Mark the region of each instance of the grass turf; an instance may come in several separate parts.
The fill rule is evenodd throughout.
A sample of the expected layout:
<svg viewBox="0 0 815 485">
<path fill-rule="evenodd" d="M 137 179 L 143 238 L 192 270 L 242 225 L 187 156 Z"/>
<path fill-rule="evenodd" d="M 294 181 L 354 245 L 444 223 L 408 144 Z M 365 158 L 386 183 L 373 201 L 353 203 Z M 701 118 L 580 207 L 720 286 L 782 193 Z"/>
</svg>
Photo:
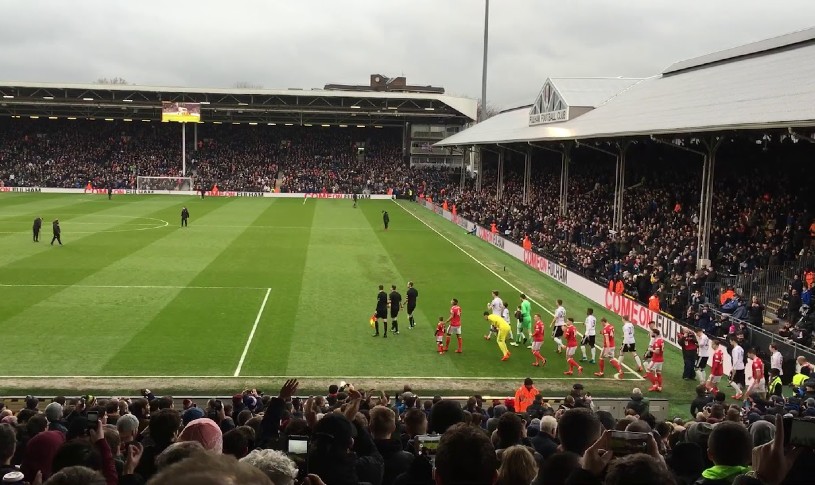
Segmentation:
<svg viewBox="0 0 815 485">
<path fill-rule="evenodd" d="M 357 210 L 346 200 L 207 198 L 172 196 L 125 196 L 112 198 L 88 195 L 4 194 L 0 195 L 0 323 L 4 329 L 0 375 L 20 381 L 33 376 L 186 378 L 191 382 L 220 379 L 213 387 L 228 386 L 243 357 L 239 378 L 273 381 L 283 377 L 360 379 L 366 377 L 388 381 L 391 388 L 414 379 L 436 383 L 435 389 L 482 389 L 484 393 L 509 393 L 528 374 L 552 395 L 561 395 L 578 379 L 597 395 L 624 396 L 634 387 L 648 387 L 648 382 L 627 371 L 625 382 L 591 378 L 597 366 L 587 365 L 584 378 L 566 379 L 564 359 L 556 354 L 548 331 L 542 353 L 550 360 L 545 368 L 532 368 L 528 349 L 512 346 L 512 359 L 502 363 L 496 343 L 482 340 L 488 325 L 480 315 L 495 288 L 513 309 L 519 302 L 518 289 L 528 294 L 548 325 L 557 298 L 562 299 L 569 315 L 582 322 L 587 307 L 594 307 L 597 317 L 608 317 L 620 329 L 620 318 L 441 218 L 413 203 L 363 200 Z M 414 281 L 420 294 L 414 330 L 408 330 L 406 313 L 399 316 L 401 335 L 372 339 L 368 320 L 374 308 L 377 285 L 396 284 L 403 296 L 408 279 Z M 464 354 L 437 355 L 433 333 L 437 318 L 448 314 L 450 299 L 456 297 L 463 308 Z M 681 381 L 681 353 L 672 349 L 667 353 L 665 393 L 675 414 L 684 411 L 694 384 Z M 50 247 L 50 220 L 61 219 L 64 247 Z M 31 242 L 30 226 L 36 215 L 46 220 L 40 243 Z M 188 228 L 178 227 L 181 206 L 187 205 L 192 215 Z M 381 210 L 391 213 L 391 230 L 382 231 Z M 638 349 L 647 347 L 647 332 L 638 332 Z M 257 317 L 268 288 L 268 302 Z M 256 322 L 256 330 L 247 348 L 246 343 Z"/>
</svg>

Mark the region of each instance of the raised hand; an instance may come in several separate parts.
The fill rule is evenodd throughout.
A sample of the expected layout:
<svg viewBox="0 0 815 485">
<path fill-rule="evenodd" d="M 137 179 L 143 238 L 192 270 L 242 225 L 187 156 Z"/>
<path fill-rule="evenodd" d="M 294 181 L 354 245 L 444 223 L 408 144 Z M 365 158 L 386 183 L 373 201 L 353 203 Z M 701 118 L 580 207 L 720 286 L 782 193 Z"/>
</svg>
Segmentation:
<svg viewBox="0 0 815 485">
<path fill-rule="evenodd" d="M 284 400 L 289 400 L 294 394 L 299 386 L 299 383 L 297 379 L 291 379 L 286 381 L 280 390 L 278 397 Z"/>
</svg>

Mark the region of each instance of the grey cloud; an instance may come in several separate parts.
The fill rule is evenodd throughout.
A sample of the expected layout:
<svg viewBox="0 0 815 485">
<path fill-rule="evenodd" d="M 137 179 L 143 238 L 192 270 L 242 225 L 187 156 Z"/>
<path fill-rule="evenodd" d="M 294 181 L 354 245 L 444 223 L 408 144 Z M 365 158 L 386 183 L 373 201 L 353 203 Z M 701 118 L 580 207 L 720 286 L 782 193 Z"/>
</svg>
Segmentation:
<svg viewBox="0 0 815 485">
<path fill-rule="evenodd" d="M 140 84 L 228 87 L 238 81 L 248 81 L 270 87 L 320 87 L 327 82 L 366 83 L 368 74 L 406 75 L 411 83 L 443 85 L 449 93 L 476 97 L 480 95 L 483 0 L 415 0 L 411 2 L 360 0 L 237 1 L 200 0 L 193 2 L 146 0 L 135 2 L 95 0 L 58 1 L 5 0 L 0 18 L 0 78 L 9 80 L 61 82 L 89 82 L 99 77 L 119 76 Z M 489 101 L 500 107 L 530 103 L 547 76 L 646 76 L 656 74 L 674 61 L 807 27 L 815 12 L 812 0 L 786 0 L 781 8 L 756 0 L 741 1 L 731 0 L 675 2 L 660 0 L 577 0 L 557 2 L 530 0 L 491 0 Z"/>
</svg>

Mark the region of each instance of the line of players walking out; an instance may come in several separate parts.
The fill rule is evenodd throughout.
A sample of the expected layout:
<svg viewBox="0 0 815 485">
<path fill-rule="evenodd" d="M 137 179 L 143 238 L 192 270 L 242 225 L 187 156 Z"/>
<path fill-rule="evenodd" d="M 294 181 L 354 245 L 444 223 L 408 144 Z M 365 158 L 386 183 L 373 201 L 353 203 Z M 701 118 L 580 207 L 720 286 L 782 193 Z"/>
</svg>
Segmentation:
<svg viewBox="0 0 815 485">
<path fill-rule="evenodd" d="M 665 342 L 654 322 L 650 322 L 650 342 L 643 361 L 636 351 L 635 325 L 628 316 L 623 316 L 623 341 L 618 353 L 615 342 L 615 327 L 605 318 L 600 318 L 602 346 L 596 344 L 598 322 L 591 307 L 586 310 L 583 335 L 578 332 L 573 318 L 567 316 L 562 300 L 557 300 L 557 306 L 550 324 L 557 354 L 565 353 L 569 369 L 563 373 L 572 376 L 576 368 L 578 375 L 582 375 L 586 364 L 597 364 L 599 369 L 593 376 L 604 377 L 607 360 L 614 370 L 613 378 L 620 379 L 624 378 L 623 361 L 627 355 L 633 358 L 639 374 L 646 369 L 646 377 L 651 383 L 650 391 L 661 391 L 663 383 L 662 376 Z M 520 293 L 520 303 L 515 310 L 516 332 L 512 334 L 509 305 L 501 298 L 498 291 L 492 291 L 492 298 L 482 316 L 491 325 L 484 339 L 490 341 L 494 335 L 502 356 L 500 361 L 507 361 L 512 356 L 507 344 L 514 347 L 527 346 L 533 357 L 532 367 L 544 367 L 548 361 L 541 352 L 546 326 L 539 313 L 532 314 L 531 304 L 526 294 Z M 393 284 L 389 295 L 380 284 L 375 313 L 371 319 L 371 326 L 375 328 L 374 338 L 379 336 L 380 320 L 383 327 L 383 337 L 387 338 L 389 315 L 391 333 L 399 335 L 398 315 L 403 306 L 401 295 Z M 457 347 L 454 353 L 462 353 L 461 308 L 456 298 L 450 301 L 450 312 L 447 318 L 440 316 L 434 330 L 437 351 L 441 355 L 449 351 L 452 335 L 456 337 Z M 406 296 L 409 328 L 415 328 L 414 313 L 418 296 L 413 282 L 409 282 Z M 718 383 L 721 373 L 714 356 L 714 365 L 708 383 L 712 388 Z M 700 381 L 704 381 L 704 371 L 707 361 L 706 354 L 698 365 L 697 377 L 701 372 Z M 581 351 L 580 363 L 574 359 L 579 347 Z M 583 337 L 578 345 L 578 336 Z M 599 361 L 596 354 L 599 347 Z"/>
<path fill-rule="evenodd" d="M 562 300 L 557 300 L 557 306 L 550 324 L 553 339 L 558 355 L 564 352 L 569 368 L 564 374 L 573 375 L 576 368 L 579 376 L 583 374 L 584 367 L 574 359 L 579 346 L 582 355 L 580 363 L 598 364 L 599 370 L 593 374 L 597 377 L 605 377 L 606 360 L 615 369 L 614 378 L 621 379 L 625 376 L 622 369 L 624 357 L 628 355 L 632 356 L 637 365 L 637 372 L 643 372 L 643 368 L 647 369 L 646 377 L 652 384 L 650 391 L 662 391 L 662 369 L 664 362 L 664 341 L 654 323 L 650 324 L 651 339 L 644 363 L 636 351 L 635 326 L 628 317 L 623 317 L 623 343 L 616 358 L 615 327 L 605 318 L 600 319 L 601 326 L 602 344 L 599 361 L 597 359 L 597 320 L 591 307 L 587 309 L 584 322 L 585 330 L 578 346 L 578 332 L 573 318 L 567 316 Z M 508 336 L 511 346 L 522 346 L 528 342 L 528 334 L 532 341 L 527 348 L 531 350 L 534 360 L 532 365 L 538 367 L 546 364 L 546 359 L 541 353 L 541 347 L 543 343 L 545 326 L 540 314 L 531 315 L 531 305 L 525 294 L 520 293 L 520 304 L 515 310 L 516 332 L 514 339 L 511 331 L 509 307 L 500 297 L 498 291 L 492 291 L 493 298 L 488 304 L 488 308 L 483 317 L 490 322 L 490 332 L 484 337 L 487 341 L 497 334 L 497 342 L 502 354 L 502 361 L 508 360 L 511 354 L 505 343 Z"/>
</svg>

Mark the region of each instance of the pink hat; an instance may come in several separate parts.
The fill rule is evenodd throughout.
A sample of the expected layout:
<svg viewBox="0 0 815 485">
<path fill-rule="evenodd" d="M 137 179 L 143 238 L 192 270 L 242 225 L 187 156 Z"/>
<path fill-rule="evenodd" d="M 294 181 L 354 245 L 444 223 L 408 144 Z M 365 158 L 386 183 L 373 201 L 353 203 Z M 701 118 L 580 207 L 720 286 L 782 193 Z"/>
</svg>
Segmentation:
<svg viewBox="0 0 815 485">
<path fill-rule="evenodd" d="M 218 425 L 212 420 L 208 418 L 200 418 L 189 422 L 184 428 L 177 440 L 178 442 L 191 441 L 195 441 L 201 444 L 207 450 L 222 454 L 223 440 L 222 433 Z"/>
</svg>

